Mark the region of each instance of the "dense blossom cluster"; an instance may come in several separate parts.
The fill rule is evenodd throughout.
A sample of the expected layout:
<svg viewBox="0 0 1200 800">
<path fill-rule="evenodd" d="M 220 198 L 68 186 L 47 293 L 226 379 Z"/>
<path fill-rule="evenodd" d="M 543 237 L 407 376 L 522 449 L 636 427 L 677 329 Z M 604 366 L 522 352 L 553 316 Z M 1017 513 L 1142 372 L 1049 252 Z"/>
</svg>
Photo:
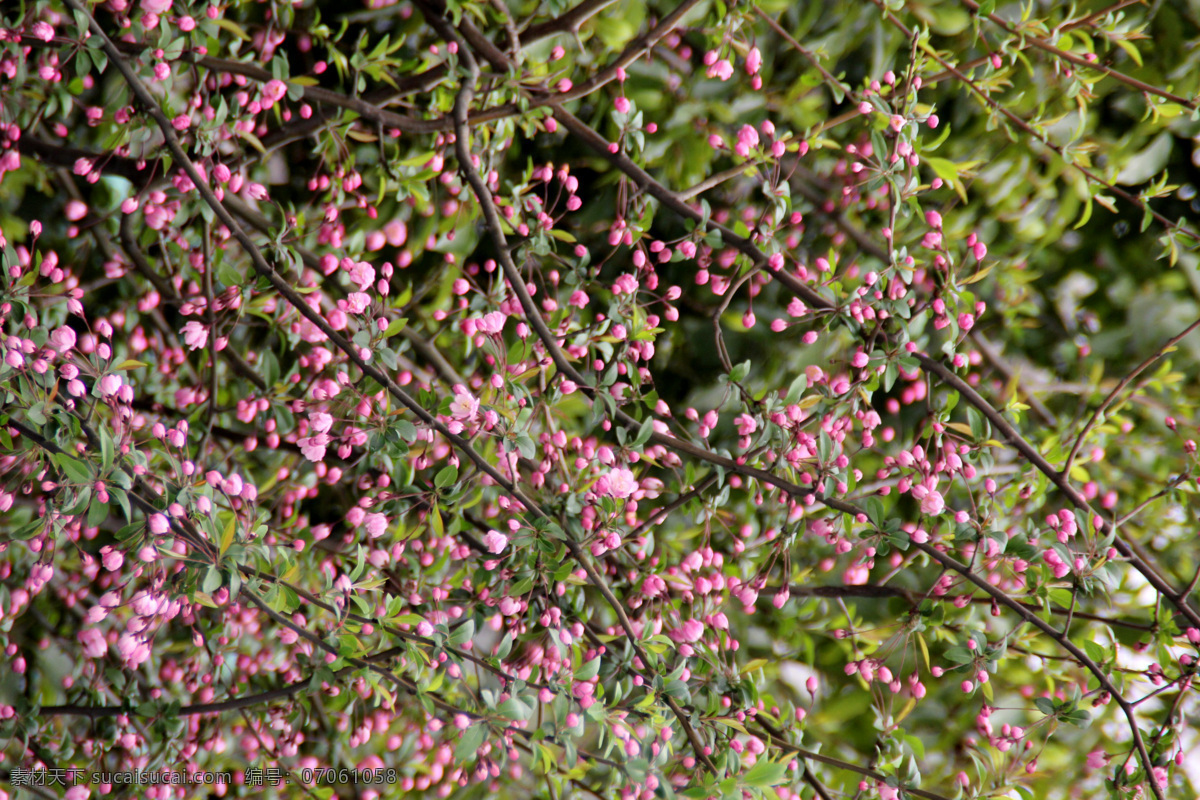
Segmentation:
<svg viewBox="0 0 1200 800">
<path fill-rule="evenodd" d="M 1070 796 L 1057 774 L 1127 797 L 1165 796 L 1196 778 L 1181 766 L 1200 755 L 1175 726 L 1193 711 L 1200 619 L 1171 565 L 1138 540 L 1138 513 L 1197 487 L 1187 400 L 1166 393 L 1167 432 L 1146 445 L 1168 455 L 1125 495 L 1110 453 L 1134 418 L 1105 415 L 1117 394 L 1183 337 L 1166 344 L 1078 424 L 1061 424 L 985 336 L 1017 320 L 1033 282 L 1011 213 L 980 214 L 959 128 L 1004 124 L 1081 176 L 1088 205 L 1122 199 L 1166 229 L 1167 255 L 1194 241 L 1188 228 L 1091 170 L 1085 157 L 1003 104 L 1012 80 L 1087 99 L 1079 75 L 1102 36 L 1131 53 L 1139 32 L 1119 8 L 1055 18 L 1079 40 L 1019 28 L 970 1 L 974 28 L 923 27 L 903 2 L 867 7 L 882 43 L 868 75 L 853 37 L 808 50 L 798 10 L 743 4 L 515 3 L 372 2 L 352 11 L 326 3 L 36 0 L 0 17 L 0 350 L 0 636 L 13 674 L 0 682 L 1 768 L 235 771 L 217 796 L 258 796 L 249 769 L 396 768 L 396 785 L 359 787 L 358 796 L 459 796 L 805 797 L 855 791 L 878 797 Z M 1158 101 L 1182 99 L 1104 66 L 1103 78 Z M 115 790 L 85 783 L 66 790 L 71 800 Z M 186 797 L 183 787 L 147 786 L 147 798 Z M 1137 618 L 1104 613 L 1114 598 Z"/>
</svg>

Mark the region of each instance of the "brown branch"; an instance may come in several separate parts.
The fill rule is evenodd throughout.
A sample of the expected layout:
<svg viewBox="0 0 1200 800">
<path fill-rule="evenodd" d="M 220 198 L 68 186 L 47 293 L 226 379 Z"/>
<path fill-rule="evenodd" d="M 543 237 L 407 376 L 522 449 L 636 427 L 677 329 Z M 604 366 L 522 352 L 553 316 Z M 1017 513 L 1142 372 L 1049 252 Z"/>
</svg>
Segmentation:
<svg viewBox="0 0 1200 800">
<path fill-rule="evenodd" d="M 1074 53 L 1062 50 L 1028 31 L 1016 29 L 1005 20 L 994 13 L 989 13 L 987 19 L 1007 32 L 1034 47 L 1079 67 L 1099 72 L 1146 94 L 1155 95 L 1195 111 L 1199 106 L 1196 100 L 1190 100 L 1137 79 L 1099 62 L 1092 62 Z M 974 0 L 962 0 L 963 4 L 978 14 L 980 5 Z"/>
<path fill-rule="evenodd" d="M 531 43 L 559 33 L 568 33 L 577 34 L 584 22 L 588 20 L 608 7 L 614 4 L 618 0 L 584 0 L 581 3 L 554 19 L 528 27 L 522 36 L 522 40 L 526 46 Z"/>
<path fill-rule="evenodd" d="M 792 744 L 785 739 L 782 731 L 772 725 L 761 717 L 757 718 L 757 724 L 763 729 L 757 735 L 772 742 L 782 750 L 796 754 L 804 759 L 820 763 L 867 777 L 884 784 L 887 780 L 887 776 L 859 765 L 806 749 Z M 905 794 L 930 800 L 951 800 L 946 796 L 902 784 L 899 788 Z M 754 726 L 747 726 L 754 733 Z"/>
<path fill-rule="evenodd" d="M 470 149 L 470 134 L 467 122 L 468 114 L 479 72 L 478 65 L 468 49 L 461 52 L 469 70 L 469 80 L 464 81 L 456 99 L 454 114 L 457 125 L 455 146 L 460 168 L 482 208 L 489 231 L 497 247 L 503 269 L 520 301 L 530 323 L 551 352 L 560 370 L 578 379 L 581 386 L 590 386 L 566 359 L 528 293 L 525 284 L 514 263 L 490 192 L 474 166 Z M 568 535 L 564 542 L 572 556 L 585 570 L 591 583 L 603 596 L 617 617 L 635 654 L 646 668 L 653 663 L 643 648 L 621 601 L 615 596 L 577 543 Z M 673 697 L 663 693 L 663 698 L 685 731 L 696 755 L 712 774 L 717 774 L 717 768 L 705 752 L 704 746 L 683 711 Z"/>
<path fill-rule="evenodd" d="M 925 371 L 935 374 L 946 384 L 960 393 L 964 399 L 982 413 L 1028 461 L 1036 469 L 1048 478 L 1076 508 L 1094 518 L 1099 518 L 1088 502 L 1063 474 L 1053 468 L 1049 463 L 1012 425 L 1009 421 L 969 385 L 940 362 L 919 351 L 914 354 Z M 1194 626 L 1200 627 L 1200 614 L 1188 604 L 1186 596 L 1173 589 L 1156 571 L 1134 552 L 1120 536 L 1115 536 L 1113 545 L 1147 580 L 1156 590 L 1169 599 Z M 1113 530 L 1112 523 L 1101 518 L 1098 534 L 1105 535 Z"/>
<path fill-rule="evenodd" d="M 1155 352 L 1119 381 L 1092 415 L 1076 439 L 1061 471 L 1062 476 L 1067 476 L 1078 453 L 1086 437 L 1098 422 L 1100 417 L 1112 404 L 1120 393 L 1142 372 L 1163 356 L 1185 337 L 1200 327 L 1200 318 L 1181 332 L 1167 341 Z"/>
<path fill-rule="evenodd" d="M 1175 230 L 1184 234 L 1194 241 L 1200 242 L 1200 236 L 1184 225 L 1182 220 L 1171 220 L 1155 210 L 1146 202 L 1104 179 L 1092 170 L 1068 157 L 1063 147 L 1056 145 L 1029 123 L 999 103 L 960 70 L 942 57 L 936 50 L 923 41 L 920 46 L 924 52 L 936 61 L 982 100 L 987 107 L 1005 117 L 1009 122 L 1059 156 L 1065 164 L 1075 169 L 1092 182 L 1104 187 L 1115 195 L 1147 213 L 1169 230 Z M 909 39 L 914 39 L 915 34 L 893 13 L 887 9 L 882 0 L 871 0 L 884 11 L 889 21 Z"/>
<path fill-rule="evenodd" d="M 893 598 L 902 598 L 915 608 L 924 597 L 916 592 L 900 587 L 885 585 L 835 585 L 815 586 L 792 584 L 787 587 L 789 597 L 815 597 L 831 599 L 858 598 L 876 599 Z M 1156 630 L 1155 626 L 1101 615 L 1077 611 L 1073 612 L 1075 618 L 1107 624 L 1112 626 L 1147 632 Z M 761 590 L 760 597 L 782 592 L 783 586 L 767 586 Z M 1063 616 L 1070 614 L 1070 610 L 1051 605 L 1048 610 L 1051 614 Z M 1041 611 L 1041 607 L 1031 603 L 1019 603 L 1025 608 L 1034 613 Z M 971 601 L 980 604 L 990 604 L 990 598 L 976 597 Z"/>
</svg>

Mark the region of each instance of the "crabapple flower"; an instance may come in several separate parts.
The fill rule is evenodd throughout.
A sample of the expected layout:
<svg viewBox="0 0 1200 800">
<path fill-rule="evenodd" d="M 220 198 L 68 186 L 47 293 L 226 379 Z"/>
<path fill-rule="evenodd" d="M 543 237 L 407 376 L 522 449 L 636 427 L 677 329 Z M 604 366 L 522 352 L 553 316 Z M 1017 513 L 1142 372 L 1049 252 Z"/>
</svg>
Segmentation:
<svg viewBox="0 0 1200 800">
<path fill-rule="evenodd" d="M 702 622 L 693 618 L 686 621 L 680 627 L 670 631 L 669 636 L 672 640 L 678 643 L 694 643 L 700 640 L 704 633 L 704 626 Z"/>
<path fill-rule="evenodd" d="M 118 639 L 117 646 L 118 651 L 128 669 L 135 669 L 149 658 L 150 652 L 149 645 L 141 638 L 129 633 L 125 633 Z"/>
<path fill-rule="evenodd" d="M 920 507 L 922 512 L 929 515 L 934 515 L 939 514 L 943 511 L 945 506 L 944 499 L 940 493 L 936 491 L 929 491 L 924 497 L 920 499 Z"/>
<path fill-rule="evenodd" d="M 122 378 L 119 375 L 109 374 L 100 379 L 98 386 L 98 392 L 100 397 L 107 397 L 115 395 L 121 388 L 123 384 Z"/>
<path fill-rule="evenodd" d="M 327 443 L 329 437 L 324 434 L 317 435 L 319 436 L 300 438 L 297 443 L 300 447 L 303 456 L 310 461 L 319 462 L 323 460 L 325 456 Z"/>
<path fill-rule="evenodd" d="M 352 282 L 356 284 L 360 290 L 365 291 L 371 287 L 375 279 L 375 269 L 370 263 L 361 261 L 355 263 L 350 269 L 350 275 Z"/>
<path fill-rule="evenodd" d="M 509 538 L 495 529 L 489 531 L 485 537 L 483 542 L 488 551 L 494 554 L 499 554 L 509 545 Z"/>
<path fill-rule="evenodd" d="M 745 64 L 746 72 L 750 75 L 754 75 L 758 73 L 762 64 L 762 56 L 758 47 L 752 47 L 746 55 Z"/>
<path fill-rule="evenodd" d="M 379 538 L 386 533 L 388 526 L 388 519 L 383 513 L 367 513 L 364 519 L 364 525 L 369 537 L 373 539 Z"/>
<path fill-rule="evenodd" d="M 619 498 L 626 498 L 632 495 L 638 488 L 637 480 L 629 469 L 622 467 L 617 467 L 609 472 L 605 478 L 605 489 L 602 493 Z"/>
<path fill-rule="evenodd" d="M 67 326 L 62 326 L 54 331 L 51 335 L 49 340 L 51 345 L 62 354 L 76 346 L 77 338 L 73 329 Z"/>
<path fill-rule="evenodd" d="M 383 226 L 383 232 L 388 243 L 394 247 L 398 247 L 403 245 L 407 239 L 407 228 L 405 222 L 401 220 L 392 220 Z"/>
<path fill-rule="evenodd" d="M 208 328 L 203 324 L 194 320 L 189 322 L 183 327 L 182 332 L 186 344 L 190 350 L 195 350 L 206 345 L 208 334 Z"/>
<path fill-rule="evenodd" d="M 481 332 L 487 334 L 498 334 L 502 332 L 505 323 L 506 317 L 502 312 L 497 311 L 493 311 L 482 316 L 477 322 L 477 329 Z"/>
<path fill-rule="evenodd" d="M 172 0 L 142 0 L 141 5 L 142 11 L 161 16 L 170 10 L 172 6 Z"/>
<path fill-rule="evenodd" d="M 107 652 L 107 644 L 103 634 L 98 630 L 94 628 L 85 628 L 78 633 L 78 638 L 82 645 L 84 653 L 87 657 L 95 659 L 104 656 Z"/>
<path fill-rule="evenodd" d="M 101 557 L 104 568 L 109 571 L 118 571 L 122 567 L 124 560 L 123 554 L 118 550 L 114 549 L 110 546 L 101 547 Z"/>
<path fill-rule="evenodd" d="M 310 426 L 313 431 L 320 433 L 327 433 L 331 428 L 334 421 L 332 416 L 324 412 L 313 412 L 309 418 Z"/>
<path fill-rule="evenodd" d="M 722 81 L 728 81 L 733 74 L 734 70 L 732 63 L 727 59 L 720 59 L 711 64 L 708 68 L 706 73 L 709 78 L 717 78 Z"/>
<path fill-rule="evenodd" d="M 276 79 L 268 82 L 263 89 L 263 95 L 274 103 L 282 99 L 287 94 L 287 86 L 283 81 Z"/>
<path fill-rule="evenodd" d="M 463 421 L 469 421 L 474 420 L 478 413 L 480 404 L 478 399 L 467 393 L 458 393 L 451 402 L 450 407 L 451 416 L 455 419 Z"/>
</svg>

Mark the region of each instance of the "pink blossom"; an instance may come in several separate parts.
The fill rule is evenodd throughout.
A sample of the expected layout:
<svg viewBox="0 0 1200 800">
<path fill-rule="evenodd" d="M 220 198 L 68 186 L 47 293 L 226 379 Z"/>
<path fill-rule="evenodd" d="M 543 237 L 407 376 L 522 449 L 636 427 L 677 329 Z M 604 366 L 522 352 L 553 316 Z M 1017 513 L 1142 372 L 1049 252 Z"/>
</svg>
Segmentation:
<svg viewBox="0 0 1200 800">
<path fill-rule="evenodd" d="M 100 379 L 98 386 L 98 393 L 100 397 L 107 397 L 115 395 L 121 388 L 123 384 L 123 380 L 119 375 L 109 374 Z"/>
<path fill-rule="evenodd" d="M 466 421 L 474 420 L 478 412 L 480 404 L 478 399 L 467 393 L 458 393 L 451 402 L 450 407 L 451 416 L 455 419 Z"/>
<path fill-rule="evenodd" d="M 144 12 L 160 16 L 168 12 L 172 6 L 172 0 L 142 0 L 141 7 Z"/>
<path fill-rule="evenodd" d="M 500 613 L 504 616 L 513 616 L 519 613 L 521 609 L 521 605 L 520 601 L 512 597 L 507 596 L 502 598 L 498 606 Z"/>
<path fill-rule="evenodd" d="M 727 59 L 720 59 L 709 66 L 706 73 L 709 78 L 717 78 L 722 81 L 727 81 L 733 75 L 734 69 L 732 63 Z"/>
<path fill-rule="evenodd" d="M 314 462 L 319 462 L 323 460 L 325 456 L 328 439 L 326 435 L 322 434 L 315 437 L 308 437 L 302 438 L 296 443 L 300 446 L 302 455 L 307 459 Z"/>
<path fill-rule="evenodd" d="M 752 47 L 747 54 L 745 61 L 746 72 L 750 75 L 756 75 L 760 70 L 762 63 L 762 55 L 758 47 Z"/>
<path fill-rule="evenodd" d="M 395 247 L 403 246 L 407 238 L 407 228 L 404 220 L 394 219 L 384 225 L 383 230 L 388 243 Z"/>
<path fill-rule="evenodd" d="M 499 554 L 509 545 L 509 538 L 499 531 L 493 529 L 488 532 L 484 538 L 483 542 L 488 551 L 494 554 Z"/>
<path fill-rule="evenodd" d="M 183 327 L 182 332 L 186 344 L 190 350 L 195 350 L 206 345 L 208 334 L 208 328 L 202 323 L 194 320 L 189 322 Z"/>
<path fill-rule="evenodd" d="M 639 284 L 635 276 L 629 273 L 625 273 L 618 277 L 614 283 L 613 288 L 614 294 L 635 294 L 638 290 Z"/>
<path fill-rule="evenodd" d="M 54 28 L 45 21 L 39 20 L 32 25 L 30 29 L 30 35 L 45 42 L 49 42 L 53 40 L 54 36 Z"/>
<path fill-rule="evenodd" d="M 287 86 L 283 81 L 276 79 L 268 82 L 263 88 L 263 95 L 273 103 L 282 99 L 287 94 Z"/>
<path fill-rule="evenodd" d="M 324 412 L 314 412 L 309 415 L 310 428 L 314 431 L 321 433 L 328 432 L 331 428 L 334 421 L 332 416 Z"/>
<path fill-rule="evenodd" d="M 79 632 L 77 636 L 83 647 L 83 651 L 86 656 L 93 659 L 103 657 L 107 652 L 107 644 L 103 635 L 100 631 L 94 628 L 84 628 Z"/>
<path fill-rule="evenodd" d="M 637 480 L 631 471 L 624 467 L 617 467 L 609 472 L 603 479 L 606 483 L 606 489 L 602 493 L 619 498 L 625 498 L 631 496 L 638 488 Z"/>
<path fill-rule="evenodd" d="M 920 506 L 922 513 L 933 515 L 940 514 L 943 510 L 945 506 L 944 499 L 940 493 L 936 491 L 929 491 L 924 497 L 920 499 Z"/>
<path fill-rule="evenodd" d="M 704 624 L 700 621 L 693 618 L 688 620 L 680 627 L 670 631 L 669 636 L 672 640 L 681 643 L 694 643 L 698 641 L 703 637 L 704 631 Z"/>
<path fill-rule="evenodd" d="M 360 290 L 365 291 L 371 287 L 375 279 L 375 268 L 368 262 L 361 261 L 355 263 L 350 269 L 350 279 L 358 286 Z"/>
<path fill-rule="evenodd" d="M 477 321 L 477 326 L 478 330 L 486 334 L 498 334 L 502 332 L 507 317 L 502 312 L 496 311 L 487 313 Z"/>
<path fill-rule="evenodd" d="M 127 669 L 135 669 L 148 659 L 150 654 L 150 649 L 147 643 L 141 638 L 129 633 L 125 633 L 118 639 L 117 648 Z"/>
<path fill-rule="evenodd" d="M 364 525 L 370 538 L 374 539 L 379 538 L 386 533 L 388 526 L 388 519 L 383 513 L 367 513 L 364 519 Z"/>
<path fill-rule="evenodd" d="M 869 569 L 865 564 L 857 563 L 850 566 L 843 575 L 843 583 L 846 585 L 864 585 L 868 582 L 869 576 Z"/>
<path fill-rule="evenodd" d="M 359 314 L 366 310 L 371 301 L 370 296 L 362 292 L 352 292 L 347 297 L 347 310 L 353 314 Z"/>
<path fill-rule="evenodd" d="M 119 570 L 123 564 L 124 560 L 123 554 L 118 550 L 113 549 L 111 546 L 106 546 L 101 549 L 102 564 L 106 570 L 115 572 Z"/>
</svg>

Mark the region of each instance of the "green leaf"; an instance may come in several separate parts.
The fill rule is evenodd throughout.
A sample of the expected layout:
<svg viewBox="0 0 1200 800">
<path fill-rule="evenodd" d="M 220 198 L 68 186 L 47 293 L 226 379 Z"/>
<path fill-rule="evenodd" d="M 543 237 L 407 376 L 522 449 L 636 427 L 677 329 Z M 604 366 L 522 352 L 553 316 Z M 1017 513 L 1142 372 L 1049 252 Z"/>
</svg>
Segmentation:
<svg viewBox="0 0 1200 800">
<path fill-rule="evenodd" d="M 103 472 L 107 472 L 112 466 L 114 457 L 114 444 L 112 438 L 106 429 L 102 427 L 99 432 L 99 436 L 101 444 L 101 462 Z"/>
<path fill-rule="evenodd" d="M 455 749 L 455 761 L 458 763 L 477 764 L 479 757 L 478 751 L 484 740 L 486 733 L 486 725 L 480 721 L 475 721 L 472 725 L 464 730 L 461 738 Z"/>
<path fill-rule="evenodd" d="M 782 784 L 786 779 L 788 768 L 787 763 L 760 758 L 742 777 L 742 782 L 749 787 L 764 788 L 776 786 Z"/>
<path fill-rule="evenodd" d="M 61 468 L 66 477 L 75 482 L 83 483 L 91 481 L 93 476 L 86 462 L 76 459 L 63 453 L 58 453 L 53 455 L 53 459 L 57 465 Z"/>
<path fill-rule="evenodd" d="M 650 438 L 654 431 L 653 425 L 655 420 L 653 416 L 647 416 L 646 420 L 642 423 L 634 440 L 630 446 L 635 448 L 643 446 Z"/>
<path fill-rule="evenodd" d="M 219 589 L 223 583 L 223 576 L 220 570 L 216 566 L 211 566 L 207 568 L 201 587 L 202 591 L 208 594 L 211 594 Z"/>
<path fill-rule="evenodd" d="M 434 484 L 436 488 L 441 489 L 453 484 L 458 478 L 458 468 L 452 465 L 449 465 L 438 472 L 434 479 Z"/>
</svg>

